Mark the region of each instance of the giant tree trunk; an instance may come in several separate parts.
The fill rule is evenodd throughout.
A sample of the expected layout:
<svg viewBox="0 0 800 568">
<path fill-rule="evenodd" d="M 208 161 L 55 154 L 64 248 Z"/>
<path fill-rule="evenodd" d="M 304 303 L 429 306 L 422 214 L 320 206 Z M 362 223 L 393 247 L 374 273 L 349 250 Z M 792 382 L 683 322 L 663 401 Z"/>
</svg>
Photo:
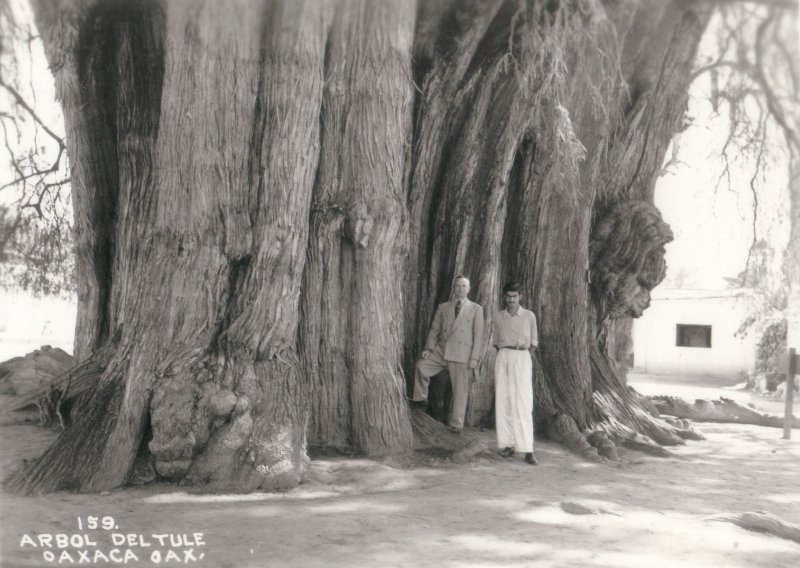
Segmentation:
<svg viewBox="0 0 800 568">
<path fill-rule="evenodd" d="M 96 491 L 124 483 L 143 444 L 159 476 L 245 490 L 295 485 L 307 467 L 305 440 L 308 417 L 308 387 L 298 358 L 299 299 L 308 235 L 308 217 L 320 146 L 320 112 L 329 6 L 316 2 L 257 5 L 244 0 L 237 2 L 102 3 L 95 6 L 42 3 L 37 12 L 50 49 L 69 52 L 73 60 L 56 73 L 78 72 L 91 78 L 88 89 L 68 77 L 59 82 L 66 108 L 100 108 L 102 125 L 77 120 L 71 138 L 94 140 L 72 160 L 114 160 L 119 180 L 114 192 L 115 214 L 102 217 L 113 237 L 104 244 L 113 258 L 99 283 L 108 302 L 103 308 L 119 342 L 89 408 L 16 486 L 40 490 L 72 487 Z M 75 188 L 75 202 L 91 202 L 96 196 L 83 193 L 104 183 L 90 172 Z M 88 333 L 82 322 L 100 320 L 95 301 L 80 302 L 79 339 Z M 75 11 L 83 22 L 75 34 L 63 12 Z M 79 254 L 100 263 L 95 249 L 81 247 Z"/>
<path fill-rule="evenodd" d="M 413 0 L 378 2 L 371 0 L 344 0 L 338 4 L 328 40 L 325 94 L 322 107 L 322 148 L 311 215 L 308 261 L 303 282 L 303 346 L 305 369 L 312 383 L 312 426 L 309 433 L 312 444 L 362 450 L 374 455 L 409 450 L 412 442 L 410 415 L 404 397 L 405 384 L 400 363 L 402 340 L 402 279 L 408 248 L 408 224 L 405 203 L 406 149 L 411 139 L 412 84 L 409 79 L 415 5 Z"/>
<path fill-rule="evenodd" d="M 419 13 L 415 55 L 419 94 L 411 183 L 412 255 L 407 288 L 415 311 L 407 310 L 406 371 L 410 376 L 436 304 L 447 299 L 451 279 L 461 272 L 471 277 L 476 299 L 490 314 L 500 308 L 500 281 L 518 278 L 524 285 L 523 301 L 538 315 L 541 336 L 536 385 L 537 414 L 552 435 L 591 454 L 592 450 L 574 433 L 600 429 L 623 438 L 637 437 L 637 431 L 652 421 L 627 394 L 623 376 L 614 368 L 606 331 L 615 318 L 641 315 L 625 308 L 636 293 L 619 298 L 621 305 L 611 314 L 598 304 L 607 291 L 591 275 L 603 269 L 612 279 L 638 285 L 637 277 L 650 256 L 658 269 L 647 281 L 648 291 L 664 277 L 663 244 L 672 238 L 656 215 L 595 247 L 596 251 L 620 248 L 610 267 L 594 266 L 609 261 L 600 254 L 589 255 L 593 223 L 614 211 L 625 215 L 623 201 L 636 210 L 652 202 L 655 182 L 671 135 L 681 125 L 694 53 L 710 14 L 708 7 L 679 2 L 580 3 L 587 11 L 556 3 L 497 2 L 448 2 L 430 4 Z M 488 348 L 479 380 L 472 388 L 468 421 L 473 424 L 491 416 L 494 351 Z M 640 251 L 633 245 L 643 232 L 656 233 Z M 679 438 L 671 433 L 660 440 L 677 443 Z M 651 432 L 671 429 L 660 423 Z"/>
<path fill-rule="evenodd" d="M 126 483 L 135 458 L 150 461 L 159 477 L 239 490 L 279 488 L 298 483 L 307 468 L 306 442 L 377 455 L 411 450 L 412 427 L 403 395 L 437 302 L 445 301 L 454 275 L 465 273 L 488 316 L 499 307 L 501 282 L 512 277 L 524 282 L 524 302 L 539 316 L 541 339 L 536 395 L 540 426 L 591 456 L 586 440 L 629 439 L 675 443 L 679 438 L 629 396 L 609 342 L 615 319 L 641 315 L 642 297 L 664 277 L 663 246 L 671 236 L 652 205 L 653 186 L 666 148 L 683 115 L 693 55 L 712 8 L 678 0 L 542 2 L 534 0 L 291 0 L 84 2 L 36 0 L 36 12 L 67 119 L 76 219 L 80 290 L 76 353 L 81 360 L 103 357 L 103 374 L 86 409 L 38 462 L 14 476 L 10 485 L 18 490 L 105 489 Z M 471 393 L 468 425 L 491 418 L 494 353 L 488 348 Z"/>
</svg>

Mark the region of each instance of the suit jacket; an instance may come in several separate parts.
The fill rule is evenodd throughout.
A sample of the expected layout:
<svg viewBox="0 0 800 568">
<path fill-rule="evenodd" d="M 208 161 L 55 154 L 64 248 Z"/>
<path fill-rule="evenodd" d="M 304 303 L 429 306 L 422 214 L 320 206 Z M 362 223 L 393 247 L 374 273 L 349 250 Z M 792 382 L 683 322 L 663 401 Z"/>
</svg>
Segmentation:
<svg viewBox="0 0 800 568">
<path fill-rule="evenodd" d="M 425 346 L 426 350 L 433 350 L 437 345 L 441 346 L 444 360 L 462 363 L 468 363 L 470 359 L 479 359 L 483 348 L 484 313 L 481 306 L 467 299 L 462 302 L 458 318 L 455 317 L 455 301 L 446 302 L 439 305 L 436 312 L 432 326 L 426 340 Z"/>
</svg>

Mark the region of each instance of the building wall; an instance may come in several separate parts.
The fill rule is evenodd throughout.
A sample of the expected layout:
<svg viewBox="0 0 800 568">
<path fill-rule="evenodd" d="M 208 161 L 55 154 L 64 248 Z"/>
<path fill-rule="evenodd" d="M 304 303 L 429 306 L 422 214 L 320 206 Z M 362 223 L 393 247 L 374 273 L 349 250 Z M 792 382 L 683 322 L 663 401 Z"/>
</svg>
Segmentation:
<svg viewBox="0 0 800 568">
<path fill-rule="evenodd" d="M 708 375 L 737 377 L 746 372 L 753 372 L 755 365 L 756 337 L 751 333 L 743 338 L 734 335 L 744 319 L 750 296 L 745 294 L 736 295 L 724 291 L 690 295 L 667 291 L 663 297 L 655 297 L 643 316 L 635 321 L 633 330 L 634 370 L 646 373 L 661 374 Z M 695 347 L 681 347 L 676 345 L 676 329 L 678 324 L 711 325 L 711 348 Z"/>
<path fill-rule="evenodd" d="M 76 318 L 76 301 L 46 296 L 37 298 L 30 294 L 21 291 L 0 289 L 0 362 L 18 356 L 22 356 L 44 345 L 60 348 L 72 355 Z"/>
</svg>

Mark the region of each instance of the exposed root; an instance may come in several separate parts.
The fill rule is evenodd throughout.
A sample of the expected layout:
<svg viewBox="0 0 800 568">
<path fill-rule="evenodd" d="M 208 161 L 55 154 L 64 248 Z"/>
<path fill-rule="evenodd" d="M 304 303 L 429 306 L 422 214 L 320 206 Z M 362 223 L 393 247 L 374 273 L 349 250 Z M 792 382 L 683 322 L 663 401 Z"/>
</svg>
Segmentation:
<svg viewBox="0 0 800 568">
<path fill-rule="evenodd" d="M 649 437 L 640 433 L 625 425 L 611 419 L 596 425 L 597 430 L 594 435 L 600 432 L 604 434 L 610 442 L 635 450 L 659 457 L 668 457 L 672 455 L 671 453 Z"/>
<path fill-rule="evenodd" d="M 466 431 L 459 434 L 451 432 L 449 428 L 429 415 L 422 408 L 411 408 L 411 414 L 414 437 L 414 451 L 434 451 L 451 456 L 456 461 L 463 461 L 488 449 L 477 436 Z"/>
<path fill-rule="evenodd" d="M 611 440 L 605 432 L 601 431 L 596 431 L 587 436 L 587 440 L 597 451 L 601 456 L 612 461 L 619 461 L 619 456 L 616 444 Z"/>
<path fill-rule="evenodd" d="M 631 436 L 623 439 L 622 443 L 625 447 L 653 455 L 659 457 L 671 457 L 673 454 L 647 437 L 634 432 Z"/>
<path fill-rule="evenodd" d="M 712 517 L 709 520 L 729 522 L 748 530 L 765 533 L 800 543 L 800 525 L 789 523 L 774 515 L 765 511 L 757 511 L 731 515 L 724 515 Z"/>
<path fill-rule="evenodd" d="M 38 458 L 25 463 L 4 480 L 4 488 L 10 492 L 27 495 L 47 493 L 58 490 L 76 490 L 90 492 L 110 489 L 121 485 L 126 481 L 128 468 L 127 456 L 118 451 L 111 459 L 116 467 L 104 469 L 99 466 L 105 457 L 104 452 L 109 433 L 115 428 L 121 404 L 123 384 L 120 380 L 112 380 L 96 391 L 92 400 L 86 406 L 86 411 L 77 415 L 73 424 Z M 130 456 L 131 466 L 135 456 Z M 110 450 L 117 451 L 116 445 Z"/>
<path fill-rule="evenodd" d="M 677 418 L 672 416 L 663 415 L 659 417 L 665 422 L 669 424 L 675 428 L 678 435 L 685 439 L 692 440 L 704 440 L 705 438 L 700 431 L 696 429 L 690 420 Z"/>
<path fill-rule="evenodd" d="M 667 414 L 682 419 L 711 422 L 747 424 L 779 428 L 783 428 L 783 418 L 762 413 L 750 408 L 744 407 L 729 399 L 723 398 L 716 400 L 697 399 L 692 405 L 680 398 L 665 396 L 655 396 L 649 398 L 660 413 Z M 794 416 L 792 428 L 800 428 L 800 421 Z"/>
<path fill-rule="evenodd" d="M 591 445 L 587 439 L 580 431 L 572 418 L 564 414 L 560 414 L 553 420 L 547 422 L 547 426 L 546 433 L 549 438 L 564 445 L 571 450 L 576 452 L 586 459 L 593 461 L 600 462 L 604 459 L 600 454 L 596 448 Z"/>
<path fill-rule="evenodd" d="M 659 444 L 667 446 L 681 445 L 685 444 L 685 439 L 703 439 L 701 435 L 692 429 L 690 424 L 688 429 L 684 429 L 660 418 L 645 412 L 638 406 L 634 406 L 633 409 L 640 427 L 640 432 L 646 435 Z"/>
<path fill-rule="evenodd" d="M 681 420 L 671 416 L 663 416 L 657 406 L 653 404 L 651 400 L 641 395 L 634 388 L 628 387 L 628 394 L 632 398 L 633 410 L 638 422 L 643 427 L 643 432 L 662 445 L 681 445 L 686 440 L 705 440 L 704 436 L 696 429 L 690 420 Z"/>
<path fill-rule="evenodd" d="M 614 385 L 607 376 L 603 376 L 603 391 L 595 391 L 593 395 L 598 418 L 595 428 L 606 433 L 612 440 L 627 447 L 653 455 L 664 457 L 673 455 L 661 446 L 672 446 L 685 444 L 686 439 L 700 440 L 705 438 L 688 422 L 668 421 L 661 418 L 656 408 L 632 389 L 623 388 L 619 385 L 609 388 Z M 610 374 L 611 368 L 601 364 L 599 353 L 593 361 L 593 371 L 602 371 Z"/>
</svg>

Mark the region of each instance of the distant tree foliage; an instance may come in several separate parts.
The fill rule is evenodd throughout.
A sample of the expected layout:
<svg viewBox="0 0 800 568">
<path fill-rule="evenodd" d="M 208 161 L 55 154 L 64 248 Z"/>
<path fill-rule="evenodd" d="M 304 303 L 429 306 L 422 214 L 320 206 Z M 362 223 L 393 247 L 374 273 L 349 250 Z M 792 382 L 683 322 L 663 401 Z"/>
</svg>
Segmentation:
<svg viewBox="0 0 800 568">
<path fill-rule="evenodd" d="M 778 357 L 785 357 L 787 349 L 787 323 L 785 319 L 767 325 L 757 345 L 756 360 L 756 374 L 763 374 L 766 380 L 766 386 L 767 390 L 773 391 L 779 383 L 785 380 L 785 374 L 779 370 Z"/>
</svg>

